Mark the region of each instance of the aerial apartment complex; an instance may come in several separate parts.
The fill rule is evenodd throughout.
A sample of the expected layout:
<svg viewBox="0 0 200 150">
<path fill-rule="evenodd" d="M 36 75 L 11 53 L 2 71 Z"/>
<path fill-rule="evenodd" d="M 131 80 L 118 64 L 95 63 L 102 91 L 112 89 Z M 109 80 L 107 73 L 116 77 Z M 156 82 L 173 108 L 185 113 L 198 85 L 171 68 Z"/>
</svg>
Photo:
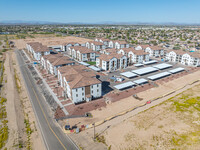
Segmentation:
<svg viewBox="0 0 200 150">
<path fill-rule="evenodd" d="M 188 52 L 181 50 L 168 50 L 166 51 L 165 52 L 165 59 L 171 62 L 179 63 L 184 65 L 193 66 L 199 66 L 200 64 L 200 54 L 196 52 Z"/>
<path fill-rule="evenodd" d="M 41 64 L 42 68 L 46 70 L 49 74 L 53 75 L 57 78 L 59 85 L 64 91 L 63 95 L 74 103 L 80 103 L 86 101 L 90 101 L 102 97 L 102 81 L 97 77 L 96 73 L 98 70 L 112 72 L 118 70 L 122 70 L 128 67 L 133 65 L 137 66 L 147 64 L 152 62 L 151 58 L 160 58 L 168 61 L 190 66 L 199 66 L 200 58 L 199 53 L 193 52 L 193 53 L 180 50 L 164 50 L 164 48 L 157 46 L 143 45 L 139 45 L 135 47 L 131 46 L 124 41 L 120 41 L 112 40 L 101 38 L 97 38 L 93 41 L 90 41 L 82 44 L 74 42 L 68 42 L 64 43 L 59 47 L 62 47 L 61 51 L 58 52 L 49 47 L 43 45 L 37 42 L 27 43 L 27 47 L 28 51 L 32 56 L 34 60 Z M 91 62 L 95 65 L 88 67 L 87 63 Z"/>
</svg>

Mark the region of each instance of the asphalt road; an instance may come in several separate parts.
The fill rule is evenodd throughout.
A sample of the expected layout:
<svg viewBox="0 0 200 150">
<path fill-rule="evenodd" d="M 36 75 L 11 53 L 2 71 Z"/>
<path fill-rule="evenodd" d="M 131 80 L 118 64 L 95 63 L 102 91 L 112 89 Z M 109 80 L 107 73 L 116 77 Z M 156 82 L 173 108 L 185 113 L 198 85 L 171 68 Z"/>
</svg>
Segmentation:
<svg viewBox="0 0 200 150">
<path fill-rule="evenodd" d="M 47 150 L 77 150 L 78 148 L 68 136 L 64 134 L 56 122 L 51 116 L 49 107 L 34 81 L 27 67 L 19 50 L 16 50 L 15 52 L 19 63 L 21 72 L 23 76 L 25 83 L 32 105 L 35 114 L 37 119 L 38 124 L 40 128 L 43 138 Z"/>
</svg>

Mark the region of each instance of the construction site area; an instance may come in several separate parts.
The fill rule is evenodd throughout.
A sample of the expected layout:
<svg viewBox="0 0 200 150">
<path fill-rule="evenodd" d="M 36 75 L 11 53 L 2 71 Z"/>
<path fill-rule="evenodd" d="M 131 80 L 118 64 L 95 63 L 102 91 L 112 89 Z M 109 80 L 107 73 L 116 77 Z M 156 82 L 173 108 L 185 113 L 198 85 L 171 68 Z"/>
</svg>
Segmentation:
<svg viewBox="0 0 200 150">
<path fill-rule="evenodd" d="M 122 71 L 110 72 L 95 72 L 95 74 L 99 76 L 102 82 L 104 95 L 100 98 L 89 102 L 76 105 L 69 100 L 64 98 L 61 93 L 62 89 L 56 86 L 57 84 L 57 77 L 50 74 L 41 68 L 39 64 L 34 64 L 31 59 L 31 57 L 26 50 L 20 50 L 20 54 L 28 67 L 31 74 L 52 111 L 54 117 L 65 133 L 70 135 L 70 137 L 82 147 L 89 149 L 100 146 L 102 149 L 110 146 L 114 149 L 123 149 L 132 148 L 136 143 L 138 149 L 144 149 L 163 148 L 167 146 L 167 142 L 161 143 L 165 140 L 169 140 L 169 137 L 161 137 L 161 135 L 170 124 L 174 120 L 165 120 L 165 125 L 162 123 L 154 125 L 154 122 L 159 122 L 161 117 L 166 118 L 174 113 L 180 113 L 171 111 L 174 106 L 172 100 L 168 100 L 171 96 L 175 100 L 174 96 L 200 83 L 199 80 L 200 71 L 198 67 L 190 67 L 177 64 L 161 62 L 160 60 L 156 60 L 157 62 L 152 64 L 148 64 L 141 67 L 128 67 Z M 175 137 L 178 127 L 178 125 L 174 131 L 174 139 L 170 139 L 174 142 L 170 144 L 172 148 L 182 146 L 178 140 L 180 137 Z M 152 137 L 139 136 L 144 130 L 153 133 L 148 135 Z M 104 137 L 103 142 L 97 143 L 93 141 L 94 136 L 97 136 L 96 139 Z M 119 77 L 119 76 L 125 79 L 121 82 L 112 80 L 111 77 Z M 65 129 L 66 125 L 69 125 L 76 128 L 66 131 Z M 158 136 L 153 134 L 158 129 L 161 130 Z M 113 135 L 119 138 L 112 140 Z M 146 119 L 149 120 L 149 123 L 144 123 Z M 185 128 L 184 128 L 180 131 L 181 135 Z M 154 147 L 149 143 L 154 142 Z M 148 111 L 154 111 L 146 115 Z M 96 130 L 94 135 L 94 125 Z M 152 106 L 156 106 L 150 110 Z M 167 116 L 163 116 L 168 112 Z M 123 131 L 126 127 L 127 131 Z M 124 136 L 116 136 L 120 134 Z M 168 132 L 171 130 L 168 127 Z M 149 141 L 144 139 L 149 138 Z M 170 107 L 170 114 L 168 111 Z M 134 132 L 136 134 L 130 134 Z"/>
</svg>

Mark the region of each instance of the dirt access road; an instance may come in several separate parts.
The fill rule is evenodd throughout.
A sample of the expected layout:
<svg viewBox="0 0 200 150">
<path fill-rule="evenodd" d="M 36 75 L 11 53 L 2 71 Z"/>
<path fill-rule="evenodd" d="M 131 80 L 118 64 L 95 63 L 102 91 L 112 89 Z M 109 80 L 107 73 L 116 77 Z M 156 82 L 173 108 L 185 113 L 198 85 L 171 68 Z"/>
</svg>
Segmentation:
<svg viewBox="0 0 200 150">
<path fill-rule="evenodd" d="M 8 123 L 9 131 L 9 136 L 8 141 L 6 145 L 7 149 L 26 149 L 27 145 L 27 135 L 24 120 L 28 116 L 30 124 L 30 126 L 33 132 L 31 135 L 30 142 L 32 149 L 39 150 L 37 149 L 43 150 L 45 149 L 38 129 L 36 124 L 36 120 L 29 100 L 21 77 L 16 59 L 15 54 L 13 51 L 10 51 L 6 52 L 6 58 L 4 68 L 5 66 L 4 78 L 5 82 L 3 88 L 3 92 L 6 98 L 7 98 L 7 102 L 6 106 L 8 111 L 7 112 Z M 16 78 L 18 78 L 18 87 L 16 85 Z M 17 89 L 20 88 L 20 93 Z"/>
</svg>

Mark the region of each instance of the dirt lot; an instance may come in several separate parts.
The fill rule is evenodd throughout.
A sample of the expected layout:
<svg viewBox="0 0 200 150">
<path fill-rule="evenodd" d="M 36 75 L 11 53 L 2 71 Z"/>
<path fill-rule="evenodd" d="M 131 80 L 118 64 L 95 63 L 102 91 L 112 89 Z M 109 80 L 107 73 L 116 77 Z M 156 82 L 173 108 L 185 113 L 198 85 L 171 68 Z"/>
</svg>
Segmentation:
<svg viewBox="0 0 200 150">
<path fill-rule="evenodd" d="M 165 83 L 160 84 L 159 87 L 157 87 L 151 88 L 145 91 L 138 93 L 137 96 L 144 99 L 142 101 L 138 100 L 131 96 L 129 97 L 113 103 L 107 104 L 106 107 L 103 107 L 96 110 L 91 111 L 91 112 L 93 116 L 90 120 L 90 118 L 80 118 L 68 119 L 68 120 L 71 125 L 78 124 L 80 125 L 85 124 L 91 124 L 91 123 L 100 121 L 117 114 L 125 111 L 134 107 L 139 106 L 145 103 L 149 100 L 151 100 L 172 91 L 184 86 L 193 81 L 199 79 L 200 73 L 200 71 L 196 71 L 196 72 L 181 77 Z M 60 123 L 62 124 L 64 125 L 66 121 L 64 120 L 64 121 Z"/>
<path fill-rule="evenodd" d="M 131 97 L 110 104 L 100 110 L 92 111 L 93 117 L 92 119 L 85 118 L 73 119 L 69 119 L 67 120 L 72 126 L 75 122 L 78 126 L 85 123 L 93 123 L 111 116 L 129 108 L 139 105 L 146 102 L 147 100 L 155 98 L 168 93 L 176 89 L 182 88 L 174 93 L 158 100 L 150 104 L 130 112 L 126 114 L 113 119 L 100 125 L 95 128 L 96 132 L 105 138 L 105 142 L 107 147 L 111 145 L 112 149 L 116 150 L 121 149 L 153 149 L 155 145 L 151 146 L 151 139 L 147 145 L 145 139 L 150 139 L 149 134 L 152 133 L 152 135 L 157 131 L 156 126 L 158 123 L 159 129 L 165 127 L 169 121 L 167 119 L 166 124 L 159 126 L 159 122 L 160 118 L 170 118 L 171 115 L 172 120 L 175 120 L 175 123 L 171 125 L 172 124 L 168 123 L 173 127 L 177 127 L 177 134 L 179 129 L 182 129 L 182 125 L 185 131 L 185 127 L 189 127 L 188 129 L 194 130 L 189 126 L 181 123 L 184 121 L 176 121 L 176 115 L 173 114 L 174 112 L 170 105 L 166 105 L 168 102 L 167 100 L 163 107 L 157 105 L 165 101 L 171 97 L 192 87 L 199 84 L 199 81 L 193 85 L 187 85 L 190 83 L 198 79 L 199 79 L 200 71 L 175 79 L 166 83 L 162 83 L 159 87 L 152 88 L 146 91 L 139 93 L 138 96 L 144 98 L 143 101 L 139 101 Z M 94 128 L 92 128 L 77 134 L 70 134 L 73 140 L 74 140 L 85 148 L 89 150 L 92 143 L 92 139 L 94 132 Z M 132 128 L 133 125 L 131 119 L 135 118 L 136 116 L 136 121 L 140 119 L 143 120 L 143 131 L 139 132 L 140 131 L 134 131 L 136 127 Z M 126 135 L 129 140 L 129 133 L 131 134 L 130 137 L 132 137 L 132 134 L 136 132 L 141 135 L 133 135 L 133 137 L 138 137 L 145 138 L 137 141 L 132 145 L 134 139 L 129 141 L 129 143 L 124 142 Z M 153 111 L 149 112 L 141 117 L 137 117 L 137 114 L 150 108 L 154 106 Z M 151 127 L 149 126 L 155 124 L 154 130 L 146 132 L 146 128 Z M 156 110 L 154 115 L 154 108 L 160 108 L 157 113 Z M 160 114 L 167 115 L 165 116 L 157 117 L 155 116 Z M 144 117 L 153 114 L 149 119 Z M 167 110 L 162 112 L 163 111 L 165 104 Z M 154 149 L 162 149 L 164 147 L 159 148 L 159 146 Z M 84 143 L 91 143 L 89 146 Z M 61 123 L 66 124 L 66 120 Z M 174 146 L 172 143 L 170 146 Z M 147 121 L 147 124 L 144 122 Z M 99 150 L 98 148 L 95 149 Z M 176 144 L 176 138 L 175 141 Z M 163 142 L 166 143 L 166 141 Z"/>
<path fill-rule="evenodd" d="M 12 40 L 15 42 L 15 46 L 19 49 L 27 48 L 26 47 L 26 43 L 31 42 L 39 42 L 43 44 L 44 45 L 51 46 L 56 45 L 60 45 L 64 43 L 71 42 L 77 42 L 83 44 L 81 43 L 86 43 L 88 41 L 92 41 L 94 40 L 82 38 L 78 37 L 68 36 L 66 37 L 51 37 L 35 38 L 30 38 L 24 39 Z"/>
<path fill-rule="evenodd" d="M 195 150 L 199 149 L 200 145 L 200 122 L 199 118 L 200 114 L 200 84 L 172 98 L 157 106 L 128 119 L 120 124 L 117 125 L 107 130 L 104 134 L 106 138 L 106 143 L 112 147 L 112 149 L 163 149 L 186 149 Z"/>
</svg>

